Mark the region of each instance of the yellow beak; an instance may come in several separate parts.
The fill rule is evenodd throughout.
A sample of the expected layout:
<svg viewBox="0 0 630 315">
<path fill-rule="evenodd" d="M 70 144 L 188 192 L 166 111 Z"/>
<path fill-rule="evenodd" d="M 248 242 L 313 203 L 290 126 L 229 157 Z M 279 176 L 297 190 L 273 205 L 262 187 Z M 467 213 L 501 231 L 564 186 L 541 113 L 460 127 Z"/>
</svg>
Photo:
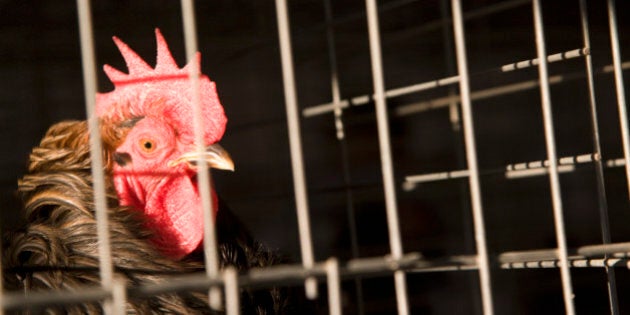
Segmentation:
<svg viewBox="0 0 630 315">
<path fill-rule="evenodd" d="M 205 161 L 209 167 L 217 169 L 234 171 L 234 163 L 226 150 L 216 142 L 215 144 L 208 146 L 205 151 L 201 153 L 195 152 L 188 152 L 167 164 L 172 167 L 186 162 L 190 168 L 195 168 L 195 167 L 199 161 Z"/>
</svg>

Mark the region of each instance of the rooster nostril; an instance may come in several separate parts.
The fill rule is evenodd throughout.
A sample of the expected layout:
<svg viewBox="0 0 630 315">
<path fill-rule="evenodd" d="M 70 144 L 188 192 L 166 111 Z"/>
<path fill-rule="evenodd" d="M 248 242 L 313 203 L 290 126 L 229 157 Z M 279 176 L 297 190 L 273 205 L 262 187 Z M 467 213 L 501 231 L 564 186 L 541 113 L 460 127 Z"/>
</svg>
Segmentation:
<svg viewBox="0 0 630 315">
<path fill-rule="evenodd" d="M 128 163 L 132 162 L 132 158 L 131 157 L 128 153 L 122 152 L 116 152 L 113 154 L 113 158 L 115 162 L 116 163 L 120 166 L 124 166 Z"/>
</svg>

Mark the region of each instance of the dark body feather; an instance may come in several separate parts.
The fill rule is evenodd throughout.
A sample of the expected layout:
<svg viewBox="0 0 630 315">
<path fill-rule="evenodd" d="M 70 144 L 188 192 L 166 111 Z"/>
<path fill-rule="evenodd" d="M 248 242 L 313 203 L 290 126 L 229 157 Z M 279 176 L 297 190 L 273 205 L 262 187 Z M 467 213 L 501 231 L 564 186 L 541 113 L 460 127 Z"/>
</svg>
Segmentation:
<svg viewBox="0 0 630 315">
<path fill-rule="evenodd" d="M 6 290 L 39 291 L 54 289 L 76 290 L 89 285 L 99 286 L 97 232 L 94 208 L 87 126 L 85 122 L 74 121 L 59 123 L 51 127 L 38 147 L 33 148 L 27 174 L 19 181 L 18 192 L 24 203 L 24 227 L 5 235 L 3 244 L 4 284 Z M 152 234 L 143 227 L 143 217 L 141 211 L 120 207 L 109 176 L 106 184 L 112 259 L 116 276 L 125 279 L 130 286 L 165 282 L 168 275 L 203 271 L 203 253 L 194 253 L 182 260 L 173 260 L 160 254 L 148 240 Z M 252 239 L 240 223 L 222 204 L 217 216 L 217 230 L 221 265 L 235 265 L 240 271 L 277 263 L 277 258 Z M 211 311 L 208 307 L 205 292 L 181 292 L 128 301 L 127 307 L 128 313 L 149 314 L 171 313 L 175 314 L 222 313 Z M 273 288 L 257 292 L 243 291 L 241 298 L 243 314 L 290 314 L 283 289 Z M 87 303 L 78 305 L 52 307 L 39 311 L 56 314 L 71 314 L 102 313 L 99 303 Z M 111 150 L 118 135 L 104 132 L 104 156 L 107 174 L 111 169 Z"/>
</svg>

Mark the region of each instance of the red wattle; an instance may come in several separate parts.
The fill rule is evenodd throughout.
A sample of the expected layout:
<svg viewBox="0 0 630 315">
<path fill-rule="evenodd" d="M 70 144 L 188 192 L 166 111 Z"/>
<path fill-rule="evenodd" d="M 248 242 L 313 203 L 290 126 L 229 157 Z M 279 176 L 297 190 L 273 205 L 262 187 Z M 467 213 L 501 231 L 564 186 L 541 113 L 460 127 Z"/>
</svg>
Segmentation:
<svg viewBox="0 0 630 315">
<path fill-rule="evenodd" d="M 189 254 L 199 247 L 203 241 L 203 212 L 201 204 L 201 198 L 198 191 L 197 184 L 188 174 L 181 174 L 172 176 L 163 180 L 150 195 L 146 195 L 145 205 L 137 205 L 138 201 L 130 196 L 136 196 L 138 192 L 127 194 L 119 194 L 121 204 L 143 209 L 148 220 L 146 225 L 153 233 L 152 241 L 161 252 L 175 259 L 179 259 Z M 132 184 L 119 177 L 115 182 L 118 191 L 126 191 Z M 213 208 L 215 217 L 218 210 L 218 200 L 216 194 L 212 189 Z M 127 189 L 119 189 L 121 185 L 126 185 Z"/>
</svg>

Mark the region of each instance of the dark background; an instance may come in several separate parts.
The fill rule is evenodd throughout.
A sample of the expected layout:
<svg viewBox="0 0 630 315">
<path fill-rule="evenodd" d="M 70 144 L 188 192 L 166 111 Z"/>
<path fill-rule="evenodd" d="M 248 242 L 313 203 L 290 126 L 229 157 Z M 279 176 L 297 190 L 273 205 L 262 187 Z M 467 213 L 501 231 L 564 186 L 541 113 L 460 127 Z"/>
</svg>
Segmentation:
<svg viewBox="0 0 630 315">
<path fill-rule="evenodd" d="M 236 173 L 213 172 L 218 192 L 261 242 L 300 261 L 274 1 L 221 0 L 196 2 L 197 25 L 203 70 L 216 84 L 230 122 L 222 142 L 236 162 Z M 24 172 L 29 152 L 52 123 L 69 119 L 84 119 L 85 113 L 75 1 L 0 0 L 0 180 L 3 229 L 14 226 L 20 209 L 13 196 L 17 180 Z M 315 254 L 318 262 L 335 255 L 343 261 L 352 258 L 348 195 L 356 218 L 359 257 L 381 256 L 389 252 L 373 103 L 344 110 L 345 143 L 336 140 L 333 113 L 301 119 L 302 134 Z M 401 189 L 405 176 L 466 168 L 461 135 L 451 127 L 448 107 L 405 116 L 396 113 L 409 104 L 447 96 L 458 89 L 456 84 L 388 100 L 393 158 L 404 251 L 418 251 L 429 257 L 475 253 L 467 178 L 423 184 L 410 191 Z M 389 89 L 455 75 L 451 24 L 442 22 L 442 1 L 379 1 L 385 86 Z M 556 247 L 548 178 L 544 176 L 509 181 L 501 172 L 480 177 L 489 249 L 492 257 L 506 251 Z M 546 159 L 539 89 L 535 88 L 473 102 L 479 166 L 482 171 L 502 169 L 508 164 Z M 154 27 L 160 27 L 179 65 L 185 62 L 179 1 L 94 1 L 92 6 L 100 92 L 113 89 L 99 66 L 106 63 L 124 71 L 125 65 L 110 37 L 119 36 L 151 64 L 155 61 Z M 467 21 L 465 25 L 472 91 L 539 78 L 536 67 L 504 74 L 491 70 L 505 64 L 536 57 L 531 5 L 525 3 L 500 12 Z M 323 0 L 302 0 L 289 3 L 298 101 L 301 109 L 331 101 L 330 74 Z M 583 57 L 548 65 L 550 75 L 576 74 L 576 78 L 551 87 L 558 157 L 593 153 L 591 122 Z M 372 83 L 364 1 L 334 0 L 332 7 L 342 98 L 371 94 Z M 496 314 L 560 314 L 564 312 L 558 269 L 505 271 L 494 267 L 492 272 Z M 477 271 L 460 272 L 408 274 L 410 305 L 413 314 L 480 314 Z M 560 177 L 569 247 L 602 243 L 594 168 L 588 164 Z M 547 52 L 551 54 L 583 47 L 577 1 L 545 1 L 543 5 Z M 604 160 L 623 157 L 613 77 L 610 73 L 595 76 L 603 156 Z M 604 169 L 613 243 L 630 241 L 628 191 L 623 167 Z M 606 275 L 602 268 L 572 269 L 577 311 L 582 314 L 607 314 Z M 605 1 L 588 1 L 593 59 L 596 69 L 612 63 Z M 365 309 L 367 314 L 388 314 L 396 312 L 392 278 L 363 279 Z M 617 3 L 622 60 L 630 59 L 630 4 L 622 0 Z M 626 268 L 617 268 L 621 314 L 629 313 L 630 274 Z M 357 312 L 353 280 L 344 284 L 344 311 L 350 314 Z M 465 13 L 501 2 L 494 0 L 463 1 Z M 344 180 L 344 145 L 346 149 L 350 186 Z"/>
</svg>

